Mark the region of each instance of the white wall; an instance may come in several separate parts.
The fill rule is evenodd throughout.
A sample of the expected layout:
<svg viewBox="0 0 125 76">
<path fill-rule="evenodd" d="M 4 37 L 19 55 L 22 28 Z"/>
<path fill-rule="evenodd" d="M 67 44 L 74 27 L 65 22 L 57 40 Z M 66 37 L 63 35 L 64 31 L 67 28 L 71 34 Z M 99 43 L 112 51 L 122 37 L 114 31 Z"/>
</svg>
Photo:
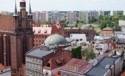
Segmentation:
<svg viewBox="0 0 125 76">
<path fill-rule="evenodd" d="M 11 76 L 11 70 L 8 71 L 3 73 L 0 73 L 0 76 Z"/>
<path fill-rule="evenodd" d="M 48 76 L 51 76 L 52 74 L 51 70 L 43 69 L 43 73 L 45 76 L 47 72 L 48 74 Z"/>
<path fill-rule="evenodd" d="M 70 34 L 70 38 L 75 40 L 78 39 L 80 41 L 81 38 L 83 42 L 86 42 L 87 39 L 85 34 Z"/>
<path fill-rule="evenodd" d="M 108 44 L 107 43 L 103 44 L 99 43 L 95 43 L 97 44 L 94 44 L 94 49 L 95 53 L 99 53 L 99 51 L 101 55 L 102 54 L 106 52 L 109 48 L 108 49 Z M 103 50 L 97 50 L 96 48 L 101 48 Z M 97 46 L 98 47 L 96 47 L 96 46 Z"/>
<path fill-rule="evenodd" d="M 42 76 L 39 74 L 42 74 L 42 68 L 43 70 L 42 65 L 42 60 L 35 58 L 30 57 L 26 57 L 26 75 L 37 76 Z M 27 71 L 27 69 L 28 69 L 28 70 Z"/>
</svg>

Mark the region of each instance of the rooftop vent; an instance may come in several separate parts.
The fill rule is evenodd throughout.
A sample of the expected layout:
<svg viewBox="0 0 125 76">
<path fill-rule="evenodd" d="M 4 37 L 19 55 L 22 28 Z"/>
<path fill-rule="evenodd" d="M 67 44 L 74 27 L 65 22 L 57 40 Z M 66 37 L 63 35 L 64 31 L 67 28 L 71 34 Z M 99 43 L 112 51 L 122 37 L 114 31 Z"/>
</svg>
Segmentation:
<svg viewBox="0 0 125 76">
<path fill-rule="evenodd" d="M 105 68 L 110 68 L 111 65 L 106 65 Z"/>
<path fill-rule="evenodd" d="M 94 60 L 92 64 L 93 64 L 94 67 L 98 62 L 97 60 L 96 60 Z"/>
</svg>

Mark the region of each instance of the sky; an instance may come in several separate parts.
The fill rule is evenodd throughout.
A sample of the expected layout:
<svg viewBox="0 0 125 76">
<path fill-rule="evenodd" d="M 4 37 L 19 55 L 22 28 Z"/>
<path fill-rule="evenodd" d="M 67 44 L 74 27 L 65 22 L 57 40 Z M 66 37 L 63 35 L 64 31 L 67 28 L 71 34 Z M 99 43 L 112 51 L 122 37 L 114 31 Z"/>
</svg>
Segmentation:
<svg viewBox="0 0 125 76">
<path fill-rule="evenodd" d="M 125 0 L 30 0 L 32 9 L 32 11 L 57 11 L 55 10 L 60 11 L 75 11 L 90 10 L 124 10 L 125 12 Z M 15 1 L 15 0 L 0 0 L 0 11 L 8 11 L 12 12 L 14 11 Z M 18 10 L 19 10 L 19 4 L 20 0 L 16 0 Z M 27 4 L 27 11 L 28 9 L 29 0 L 26 0 Z"/>
</svg>

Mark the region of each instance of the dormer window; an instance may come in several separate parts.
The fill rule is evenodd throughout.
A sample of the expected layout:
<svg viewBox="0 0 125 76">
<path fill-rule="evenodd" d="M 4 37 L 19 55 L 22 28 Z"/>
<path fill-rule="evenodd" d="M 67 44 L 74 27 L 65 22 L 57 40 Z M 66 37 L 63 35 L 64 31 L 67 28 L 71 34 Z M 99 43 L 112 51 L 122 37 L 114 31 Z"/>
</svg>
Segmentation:
<svg viewBox="0 0 125 76">
<path fill-rule="evenodd" d="M 44 33 L 47 33 L 47 30 L 45 30 Z"/>
<path fill-rule="evenodd" d="M 83 39 L 80 39 L 81 42 Z"/>
<path fill-rule="evenodd" d="M 41 30 L 39 30 L 38 33 L 41 33 Z"/>
<path fill-rule="evenodd" d="M 57 59 L 56 62 L 57 66 L 62 66 L 62 60 Z"/>
</svg>

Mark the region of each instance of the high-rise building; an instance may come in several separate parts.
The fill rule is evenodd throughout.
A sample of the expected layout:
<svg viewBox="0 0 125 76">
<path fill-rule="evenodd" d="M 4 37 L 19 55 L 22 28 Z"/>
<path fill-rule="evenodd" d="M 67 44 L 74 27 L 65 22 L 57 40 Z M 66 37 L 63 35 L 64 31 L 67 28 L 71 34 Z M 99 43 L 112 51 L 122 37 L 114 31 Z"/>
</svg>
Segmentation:
<svg viewBox="0 0 125 76">
<path fill-rule="evenodd" d="M 110 17 L 111 16 L 117 15 L 117 11 L 112 11 L 111 9 L 110 13 Z"/>
<path fill-rule="evenodd" d="M 67 13 L 67 21 L 72 24 L 73 22 L 74 24 L 77 20 L 76 12 L 70 11 L 68 12 Z"/>
<path fill-rule="evenodd" d="M 117 11 L 117 15 L 123 15 L 124 12 L 122 11 Z"/>
<path fill-rule="evenodd" d="M 113 16 L 119 15 L 123 15 L 123 11 L 110 11 L 110 15 Z"/>
<path fill-rule="evenodd" d="M 61 15 L 59 11 L 51 11 L 49 16 L 50 20 L 56 22 L 56 21 L 60 21 L 61 19 Z"/>
<path fill-rule="evenodd" d="M 26 4 L 25 0 L 21 0 L 20 3 L 20 12 L 17 12 L 16 1 L 15 4 L 15 11 L 13 16 L 10 16 L 0 15 L 0 63 L 4 64 L 6 66 L 10 65 L 12 70 L 12 76 L 23 76 L 21 72 L 21 67 L 24 63 L 25 65 L 25 53 L 32 48 L 33 44 L 33 39 L 32 22 L 33 21 L 32 18 L 31 6 L 29 2 L 29 12 L 26 11 Z"/>
<path fill-rule="evenodd" d="M 125 15 L 125 11 L 123 11 L 123 15 Z"/>
<path fill-rule="evenodd" d="M 40 14 L 40 17 L 42 18 L 40 18 L 42 22 L 44 22 L 48 21 L 48 12 L 44 11 L 43 10 Z"/>
<path fill-rule="evenodd" d="M 35 21 L 36 22 L 41 20 L 40 12 L 36 11 L 37 12 L 33 12 L 33 21 Z"/>
<path fill-rule="evenodd" d="M 83 21 L 84 23 L 88 23 L 88 12 L 86 11 L 81 11 L 83 12 L 79 12 L 79 21 Z"/>
<path fill-rule="evenodd" d="M 90 11 L 89 13 L 89 17 L 95 17 L 93 18 L 97 19 L 99 18 L 99 14 L 98 11 Z"/>
<path fill-rule="evenodd" d="M 110 11 L 104 11 L 104 16 L 109 16 L 110 15 Z"/>
<path fill-rule="evenodd" d="M 102 11 L 99 11 L 99 16 L 104 16 L 104 11 L 100 10 Z"/>
</svg>

